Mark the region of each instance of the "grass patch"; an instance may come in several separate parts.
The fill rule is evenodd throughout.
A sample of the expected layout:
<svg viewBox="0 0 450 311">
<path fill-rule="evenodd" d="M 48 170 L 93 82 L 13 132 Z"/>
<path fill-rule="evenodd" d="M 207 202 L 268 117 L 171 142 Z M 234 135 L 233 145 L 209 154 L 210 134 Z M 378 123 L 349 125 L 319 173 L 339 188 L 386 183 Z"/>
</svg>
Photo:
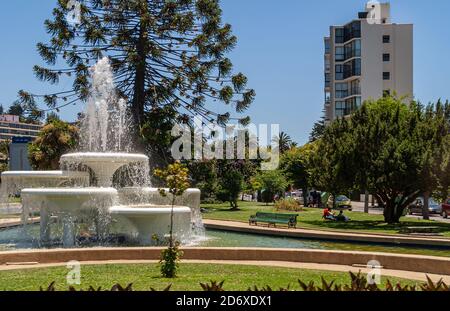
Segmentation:
<svg viewBox="0 0 450 311">
<path fill-rule="evenodd" d="M 321 284 L 321 276 L 328 281 L 335 280 L 336 284 L 350 283 L 350 277 L 348 273 L 273 267 L 207 264 L 181 264 L 178 277 L 174 279 L 161 278 L 158 264 L 113 264 L 109 265 L 87 265 L 81 267 L 81 286 L 74 286 L 78 289 L 86 289 L 91 285 L 96 288 L 110 289 L 114 284 L 119 283 L 124 286 L 133 283 L 133 290 L 148 290 L 152 287 L 159 291 L 172 284 L 171 290 L 188 291 L 201 291 L 200 282 L 219 281 L 225 280 L 224 290 L 245 290 L 256 285 L 260 287 L 268 285 L 275 289 L 286 287 L 290 284 L 292 289 L 299 290 L 298 279 L 306 283 L 313 281 L 317 284 Z M 0 271 L 0 290 L 29 291 L 38 291 L 40 286 L 46 287 L 55 280 L 57 290 L 65 290 L 69 287 L 66 283 L 66 276 L 69 270 L 64 267 L 49 267 L 51 268 L 29 269 L 6 271 Z M 392 282 L 399 282 L 404 285 L 412 285 L 419 282 L 396 278 L 388 278 Z M 387 278 L 382 277 L 383 287 Z"/>
<path fill-rule="evenodd" d="M 387 234 L 398 234 L 402 227 L 417 226 L 432 226 L 439 227 L 440 233 L 447 237 L 450 237 L 450 224 L 436 221 L 426 221 L 421 219 L 409 217 L 403 217 L 400 224 L 385 224 L 383 215 L 366 214 L 359 212 L 345 212 L 346 215 L 352 219 L 350 222 L 331 222 L 322 220 L 322 209 L 312 208 L 306 208 L 302 211 L 298 212 L 299 215 L 297 228 L 325 230 L 346 231 L 363 233 L 361 232 Z M 266 206 L 264 203 L 248 202 L 239 202 L 240 211 L 230 211 L 229 204 L 225 203 L 221 204 L 203 204 L 200 206 L 208 211 L 203 214 L 203 218 L 208 219 L 248 222 L 249 217 L 259 211 L 270 212 L 277 212 L 273 205 Z"/>
</svg>

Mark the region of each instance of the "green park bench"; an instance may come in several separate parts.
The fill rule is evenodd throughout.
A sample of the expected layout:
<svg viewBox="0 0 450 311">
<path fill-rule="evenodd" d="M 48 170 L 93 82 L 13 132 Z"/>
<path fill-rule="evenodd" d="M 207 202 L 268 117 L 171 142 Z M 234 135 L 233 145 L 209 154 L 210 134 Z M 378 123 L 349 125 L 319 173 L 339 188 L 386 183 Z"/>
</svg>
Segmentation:
<svg viewBox="0 0 450 311">
<path fill-rule="evenodd" d="M 272 224 L 275 228 L 277 224 L 280 224 L 288 226 L 288 228 L 296 228 L 298 214 L 275 213 L 257 212 L 256 215 L 251 215 L 249 221 L 249 225 L 258 225 L 258 223 L 267 223 L 270 228 Z"/>
</svg>

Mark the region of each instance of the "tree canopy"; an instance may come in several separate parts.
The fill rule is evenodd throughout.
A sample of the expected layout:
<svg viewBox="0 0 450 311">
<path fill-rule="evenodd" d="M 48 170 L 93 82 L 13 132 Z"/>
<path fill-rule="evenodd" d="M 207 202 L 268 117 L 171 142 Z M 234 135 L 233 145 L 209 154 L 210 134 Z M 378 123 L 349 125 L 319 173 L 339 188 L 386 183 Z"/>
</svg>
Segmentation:
<svg viewBox="0 0 450 311">
<path fill-rule="evenodd" d="M 353 189 L 365 189 L 374 194 L 379 202 L 385 206 L 384 219 L 389 223 L 398 222 L 406 207 L 419 195 L 436 189 L 439 184 L 439 176 L 446 175 L 442 170 L 443 156 L 449 152 L 447 142 L 450 131 L 446 117 L 450 109 L 448 103 L 444 104 L 439 102 L 435 105 L 430 105 L 425 108 L 418 103 L 412 102 L 407 105 L 397 98 L 387 96 L 375 101 L 366 102 L 351 118 L 337 120 L 327 127 L 323 136 L 317 143 L 317 151 L 314 156 L 312 172 L 314 181 L 319 188 L 335 194 Z"/>
<path fill-rule="evenodd" d="M 59 0 L 53 12 L 53 18 L 45 21 L 45 27 L 51 37 L 49 43 L 38 43 L 37 48 L 40 55 L 50 68 L 35 65 L 34 72 L 40 80 L 55 84 L 65 78 L 74 80 L 70 89 L 50 94 L 35 94 L 21 90 L 19 94 L 22 103 L 26 109 L 35 107 L 39 101 L 44 102 L 51 109 L 58 110 L 62 107 L 86 100 L 89 94 L 89 69 L 101 56 L 109 56 L 113 67 L 115 80 L 119 95 L 127 100 L 137 126 L 144 129 L 143 135 L 165 135 L 160 131 L 155 133 L 153 122 L 156 116 L 167 115 L 171 122 L 189 122 L 192 115 L 201 116 L 207 120 L 223 124 L 233 117 L 229 112 L 220 114 L 207 107 L 218 102 L 233 107 L 236 113 L 242 113 L 249 107 L 255 96 L 254 90 L 246 88 L 247 78 L 243 73 L 233 73 L 233 66 L 231 60 L 225 56 L 236 46 L 237 39 L 232 33 L 231 25 L 222 23 L 222 12 L 218 0 L 105 0 L 86 0 L 81 3 L 79 23 L 74 25 L 69 23 L 66 17 L 72 9 L 68 6 L 69 0 Z M 249 118 L 240 116 L 235 118 L 244 124 L 249 122 Z"/>
</svg>

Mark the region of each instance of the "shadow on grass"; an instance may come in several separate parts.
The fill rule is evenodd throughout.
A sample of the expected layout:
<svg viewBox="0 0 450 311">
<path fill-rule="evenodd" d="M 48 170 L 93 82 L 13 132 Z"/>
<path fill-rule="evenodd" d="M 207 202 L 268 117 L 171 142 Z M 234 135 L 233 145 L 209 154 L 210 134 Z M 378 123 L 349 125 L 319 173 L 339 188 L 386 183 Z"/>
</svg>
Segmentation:
<svg viewBox="0 0 450 311">
<path fill-rule="evenodd" d="M 403 228 L 408 227 L 427 227 L 431 226 L 439 228 L 436 230 L 440 233 L 445 233 L 450 232 L 450 225 L 443 223 L 426 223 L 407 221 L 402 221 L 398 224 L 388 224 L 382 221 L 364 220 L 352 220 L 348 222 L 327 222 L 323 220 L 303 220 L 299 223 L 307 224 L 311 226 L 318 227 L 326 229 L 347 230 L 363 231 L 365 230 L 376 231 L 399 231 Z"/>
</svg>

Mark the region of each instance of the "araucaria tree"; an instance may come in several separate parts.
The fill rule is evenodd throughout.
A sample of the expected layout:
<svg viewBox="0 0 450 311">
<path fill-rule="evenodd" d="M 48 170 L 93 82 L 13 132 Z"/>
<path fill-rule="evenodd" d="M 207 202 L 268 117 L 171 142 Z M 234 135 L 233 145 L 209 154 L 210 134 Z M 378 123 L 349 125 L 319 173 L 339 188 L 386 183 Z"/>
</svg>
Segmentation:
<svg viewBox="0 0 450 311">
<path fill-rule="evenodd" d="M 316 157 L 313 174 L 320 182 L 323 189 L 333 192 L 355 189 L 366 189 L 376 196 L 377 200 L 384 206 L 384 215 L 386 223 L 398 223 L 406 207 L 420 195 L 430 194 L 438 188 L 444 169 L 441 163 L 445 162 L 443 155 L 447 153 L 450 130 L 446 117 L 448 113 L 448 105 L 436 104 L 425 108 L 413 101 L 407 105 L 395 98 L 387 96 L 382 98 L 375 102 L 366 102 L 351 118 L 336 121 L 327 129 L 317 145 L 319 151 Z"/>
<path fill-rule="evenodd" d="M 241 113 L 249 107 L 255 96 L 254 90 L 246 88 L 247 78 L 243 73 L 233 74 L 232 62 L 225 55 L 235 47 L 237 39 L 232 33 L 231 25 L 222 23 L 222 12 L 218 0 L 92 0 L 80 1 L 81 5 L 79 23 L 71 25 L 66 17 L 73 12 L 68 0 L 59 0 L 57 6 L 53 11 L 53 19 L 45 21 L 45 26 L 52 39 L 47 43 L 39 43 L 37 47 L 43 59 L 51 68 L 35 66 L 34 71 L 37 77 L 41 80 L 56 84 L 64 77 L 73 79 L 72 88 L 56 93 L 38 95 L 23 91 L 18 92 L 24 107 L 34 107 L 40 98 L 53 110 L 87 99 L 90 83 L 88 79 L 89 69 L 101 56 L 109 56 L 113 67 L 117 89 L 120 96 L 127 99 L 136 125 L 142 130 L 148 122 L 151 127 L 155 116 L 167 122 L 189 122 L 191 117 L 195 115 L 223 124 L 233 117 L 229 112 L 220 114 L 211 110 L 208 103 L 219 102 L 232 106 L 236 113 Z M 237 119 L 242 123 L 247 123 L 250 119 L 241 115 Z M 158 131 L 147 131 L 153 135 L 158 135 Z"/>
</svg>

